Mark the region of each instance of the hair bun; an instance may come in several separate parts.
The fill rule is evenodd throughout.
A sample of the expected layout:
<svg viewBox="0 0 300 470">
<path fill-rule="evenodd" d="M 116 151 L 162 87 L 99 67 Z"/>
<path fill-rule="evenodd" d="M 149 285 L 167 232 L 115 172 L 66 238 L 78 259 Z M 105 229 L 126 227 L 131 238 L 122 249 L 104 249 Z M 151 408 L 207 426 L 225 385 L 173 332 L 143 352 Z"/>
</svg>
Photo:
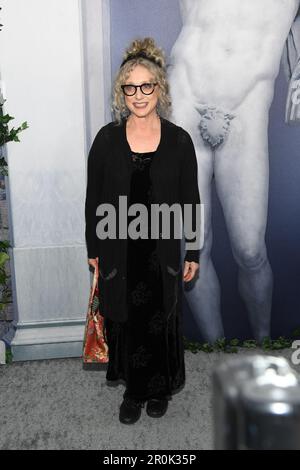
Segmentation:
<svg viewBox="0 0 300 470">
<path fill-rule="evenodd" d="M 164 54 L 163 49 L 157 46 L 154 39 L 151 37 L 146 37 L 143 39 L 136 39 L 132 41 L 132 42 L 126 50 L 122 60 L 125 60 L 131 56 L 136 54 L 141 53 L 145 54 L 150 59 L 158 65 L 165 68 L 165 58 Z"/>
</svg>

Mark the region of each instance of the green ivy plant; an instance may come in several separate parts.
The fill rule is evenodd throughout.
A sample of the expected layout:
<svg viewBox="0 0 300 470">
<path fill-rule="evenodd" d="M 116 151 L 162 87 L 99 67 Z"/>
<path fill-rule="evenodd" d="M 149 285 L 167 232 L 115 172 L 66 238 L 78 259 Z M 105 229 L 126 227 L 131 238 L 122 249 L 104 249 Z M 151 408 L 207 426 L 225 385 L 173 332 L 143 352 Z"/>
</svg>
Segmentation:
<svg viewBox="0 0 300 470">
<path fill-rule="evenodd" d="M 19 127 L 9 129 L 9 123 L 15 118 L 8 114 L 4 114 L 3 110 L 3 106 L 6 100 L 3 99 L 2 94 L 0 89 L 0 175 L 7 176 L 8 174 L 8 168 L 7 163 L 3 155 L 3 149 L 5 144 L 9 142 L 20 142 L 18 135 L 19 133 L 28 128 L 27 122 L 23 122 Z M 0 240 L 0 312 L 6 308 L 8 304 L 12 303 L 12 293 L 8 283 L 11 276 L 6 272 L 6 264 L 9 259 L 8 250 L 11 246 L 9 240 Z M 12 363 L 12 353 L 10 348 L 6 348 L 6 363 Z M 9 227 L 2 227 L 7 229 Z"/>
<path fill-rule="evenodd" d="M 14 128 L 9 129 L 9 122 L 15 118 L 8 114 L 4 114 L 3 109 L 4 103 L 7 101 L 3 99 L 0 89 L 0 149 L 7 143 L 13 141 L 20 142 L 18 134 L 29 127 L 26 121 L 22 123 L 20 127 Z M 7 163 L 4 157 L 5 156 L 1 156 L 0 161 L 0 174 L 7 176 L 8 174 L 8 170 Z"/>
<path fill-rule="evenodd" d="M 9 259 L 8 250 L 11 246 L 8 240 L 1 240 L 0 243 L 0 311 L 4 309 L 7 304 L 12 302 L 11 297 L 11 291 L 8 286 L 7 283 L 9 276 L 6 272 L 5 268 L 6 264 Z M 3 106 L 6 100 L 3 99 L 0 90 L 0 149 L 3 150 L 3 146 L 7 143 L 13 141 L 20 142 L 18 135 L 19 133 L 28 128 L 27 122 L 23 122 L 22 125 L 16 128 L 9 128 L 9 122 L 15 118 L 8 114 L 4 114 L 3 110 Z M 8 174 L 8 170 L 7 163 L 1 151 L 0 166 L 0 174 L 7 176 Z"/>
<path fill-rule="evenodd" d="M 19 133 L 28 128 L 27 122 L 23 122 L 19 127 L 9 129 L 9 122 L 15 118 L 8 114 L 4 114 L 3 106 L 6 100 L 4 100 L 0 88 L 0 175 L 4 176 L 8 176 L 8 168 L 7 163 L 4 157 L 4 145 L 10 141 L 20 142 L 18 136 Z M 11 246 L 8 240 L 0 240 L 0 312 L 10 303 L 12 303 L 12 292 L 8 285 L 8 279 L 12 276 L 7 275 L 5 267 L 9 259 L 8 250 Z M 12 362 L 12 354 L 10 348 L 6 348 L 6 362 L 8 363 Z M 2 24 L 0 24 L 0 31 L 2 31 Z M 9 227 L 4 227 L 2 228 L 6 229 Z M 0 10 L 2 10 L 1 6 Z"/>
<path fill-rule="evenodd" d="M 204 343 L 189 341 L 184 335 L 184 349 L 191 351 L 192 353 L 196 353 L 200 351 L 207 352 L 207 353 L 214 352 L 237 353 L 239 348 L 251 349 L 254 348 L 260 348 L 264 350 L 277 350 L 289 348 L 292 346 L 292 342 L 296 339 L 300 339 L 300 327 L 292 332 L 291 338 L 287 338 L 283 336 L 281 336 L 276 339 L 272 339 L 269 337 L 265 337 L 260 343 L 253 339 L 244 340 L 234 339 L 229 340 L 224 337 L 219 339 L 213 343 L 204 342 Z"/>
</svg>

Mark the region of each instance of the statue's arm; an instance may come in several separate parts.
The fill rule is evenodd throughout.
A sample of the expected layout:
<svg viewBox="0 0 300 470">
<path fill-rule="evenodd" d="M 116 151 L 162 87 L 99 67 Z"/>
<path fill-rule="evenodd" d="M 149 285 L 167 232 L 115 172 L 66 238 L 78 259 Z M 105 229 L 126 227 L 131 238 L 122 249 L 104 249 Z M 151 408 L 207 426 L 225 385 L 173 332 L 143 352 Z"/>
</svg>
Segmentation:
<svg viewBox="0 0 300 470">
<path fill-rule="evenodd" d="M 286 78 L 289 83 L 286 103 L 285 116 L 285 122 L 289 124 L 290 123 L 300 122 L 300 9 L 290 30 L 284 46 L 282 57 L 282 64 L 284 73 Z"/>
<path fill-rule="evenodd" d="M 282 63 L 284 72 L 287 80 L 291 80 L 290 79 L 299 59 L 300 55 L 300 8 L 297 17 L 292 25 L 285 43 L 282 56 Z"/>
</svg>

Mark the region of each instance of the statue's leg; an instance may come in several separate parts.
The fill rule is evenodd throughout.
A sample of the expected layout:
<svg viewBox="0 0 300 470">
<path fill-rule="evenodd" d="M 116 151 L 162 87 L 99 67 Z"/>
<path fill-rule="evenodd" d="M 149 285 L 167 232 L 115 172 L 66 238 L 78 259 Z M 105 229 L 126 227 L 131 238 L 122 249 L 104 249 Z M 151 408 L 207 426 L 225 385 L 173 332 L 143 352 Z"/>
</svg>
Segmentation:
<svg viewBox="0 0 300 470">
<path fill-rule="evenodd" d="M 236 117 L 232 120 L 230 132 L 227 136 L 227 144 L 218 148 L 215 153 L 214 167 L 216 188 L 224 213 L 234 257 L 239 267 L 238 274 L 238 285 L 240 293 L 246 305 L 254 336 L 258 340 L 270 335 L 270 323 L 273 283 L 273 276 L 267 256 L 265 241 L 265 234 L 267 218 L 269 173 L 268 148 L 268 113 L 273 94 L 272 83 L 260 82 L 245 99 L 242 105 L 234 110 Z"/>
<path fill-rule="evenodd" d="M 204 243 L 200 253 L 200 264 L 199 275 L 195 279 L 188 283 L 184 283 L 184 294 L 195 321 L 204 340 L 209 342 L 213 342 L 218 339 L 224 336 L 224 332 L 222 322 L 220 310 L 220 288 L 218 279 L 211 258 L 212 235 L 211 218 L 211 190 L 212 168 L 212 150 L 205 145 L 199 134 L 199 114 L 193 107 L 194 100 L 187 97 L 183 97 L 182 88 L 181 93 L 177 94 L 172 97 L 173 109 L 172 121 L 181 126 L 189 132 L 191 136 L 196 150 L 198 165 L 198 180 L 201 203 L 204 203 Z"/>
</svg>

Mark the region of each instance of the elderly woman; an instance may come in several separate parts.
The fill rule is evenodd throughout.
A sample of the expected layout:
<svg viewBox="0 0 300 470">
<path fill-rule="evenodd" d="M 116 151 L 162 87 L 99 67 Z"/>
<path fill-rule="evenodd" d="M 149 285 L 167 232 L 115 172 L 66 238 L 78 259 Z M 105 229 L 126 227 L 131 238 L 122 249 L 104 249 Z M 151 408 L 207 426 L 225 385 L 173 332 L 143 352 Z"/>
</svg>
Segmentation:
<svg viewBox="0 0 300 470">
<path fill-rule="evenodd" d="M 102 127 L 97 134 L 90 150 L 88 160 L 88 176 L 85 209 L 88 262 L 94 268 L 98 262 L 99 273 L 100 312 L 104 316 L 106 338 L 109 351 L 109 360 L 106 378 L 110 381 L 123 380 L 126 386 L 119 412 L 119 418 L 122 423 L 131 424 L 140 419 L 141 409 L 147 401 L 146 411 L 149 416 L 160 417 L 166 412 L 170 398 L 185 382 L 185 373 L 181 303 L 183 282 L 191 282 L 199 268 L 199 225 L 200 199 L 197 176 L 197 164 L 194 146 L 189 133 L 167 119 L 171 104 L 166 74 L 164 54 L 151 37 L 141 40 L 134 40 L 126 51 L 114 83 L 112 104 L 115 120 Z M 166 233 L 153 214 L 160 212 L 151 209 L 156 207 L 165 208 L 161 211 L 163 221 L 178 220 L 178 212 L 172 212 L 173 203 L 178 207 L 182 217 L 186 244 L 191 248 L 186 250 L 182 270 L 180 234 L 174 235 L 174 224 L 169 223 L 170 232 Z M 186 236 L 185 204 L 190 206 L 193 237 Z M 139 205 L 140 216 L 135 218 L 134 203 Z M 141 204 L 147 211 L 140 211 Z"/>
</svg>

